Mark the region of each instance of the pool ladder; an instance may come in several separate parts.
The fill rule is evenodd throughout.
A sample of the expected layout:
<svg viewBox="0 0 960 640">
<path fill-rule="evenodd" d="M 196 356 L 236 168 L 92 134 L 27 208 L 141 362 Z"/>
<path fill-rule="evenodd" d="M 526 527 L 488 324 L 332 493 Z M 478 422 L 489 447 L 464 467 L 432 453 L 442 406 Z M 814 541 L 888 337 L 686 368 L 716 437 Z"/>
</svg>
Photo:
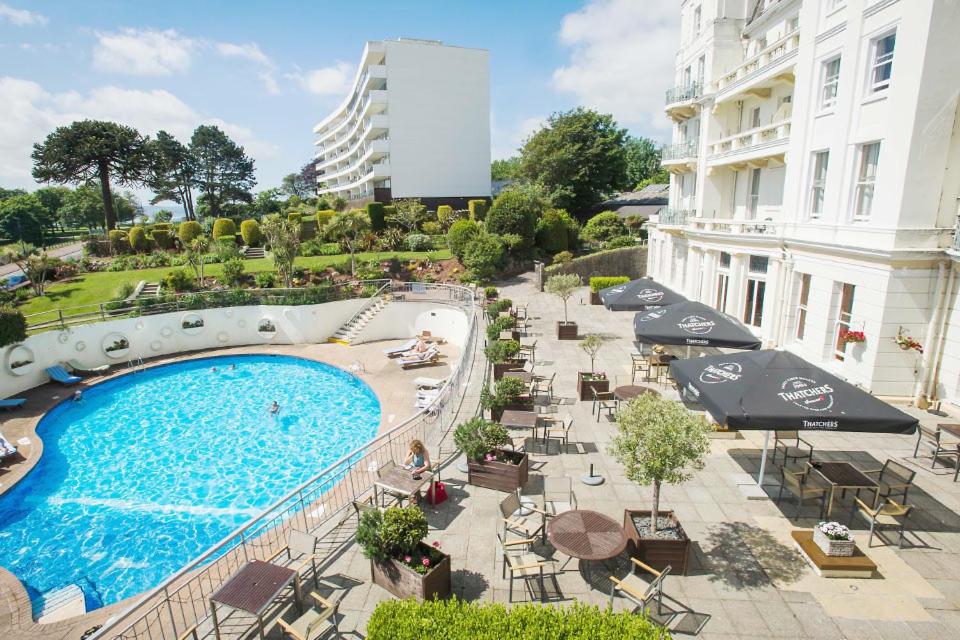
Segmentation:
<svg viewBox="0 0 960 640">
<path fill-rule="evenodd" d="M 142 356 L 137 356 L 136 360 L 130 359 L 127 364 L 129 369 L 132 369 L 132 373 L 136 373 L 138 370 L 142 370 L 146 368 L 143 361 Z"/>
</svg>

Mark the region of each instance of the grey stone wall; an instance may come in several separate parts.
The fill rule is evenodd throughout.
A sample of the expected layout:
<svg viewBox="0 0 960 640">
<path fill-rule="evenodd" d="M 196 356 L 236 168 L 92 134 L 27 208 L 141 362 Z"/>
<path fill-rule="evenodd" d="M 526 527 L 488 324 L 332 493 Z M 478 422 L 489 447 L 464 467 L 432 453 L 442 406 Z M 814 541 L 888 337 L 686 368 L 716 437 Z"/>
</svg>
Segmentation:
<svg viewBox="0 0 960 640">
<path fill-rule="evenodd" d="M 580 276 L 585 285 L 591 276 L 626 276 L 632 279 L 644 276 L 646 272 L 647 246 L 638 246 L 599 252 L 574 259 L 569 263 L 549 266 L 544 269 L 544 277 L 547 278 L 553 275 L 574 273 Z"/>
</svg>

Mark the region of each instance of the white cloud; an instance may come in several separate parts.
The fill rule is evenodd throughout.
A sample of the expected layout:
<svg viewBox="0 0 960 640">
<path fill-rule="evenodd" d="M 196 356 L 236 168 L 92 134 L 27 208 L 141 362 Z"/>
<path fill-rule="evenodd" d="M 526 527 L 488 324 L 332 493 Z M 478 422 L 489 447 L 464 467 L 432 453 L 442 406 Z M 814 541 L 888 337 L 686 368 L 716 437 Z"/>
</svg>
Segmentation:
<svg viewBox="0 0 960 640">
<path fill-rule="evenodd" d="M 84 118 L 112 120 L 135 127 L 144 135 L 152 135 L 162 128 L 185 142 L 198 124 L 216 124 L 242 145 L 250 155 L 259 160 L 275 157 L 279 153 L 276 145 L 261 139 L 249 128 L 199 113 L 170 92 L 163 90 L 132 90 L 109 86 L 98 88 L 85 93 L 73 91 L 57 94 L 48 93 L 36 82 L 16 78 L 0 76 L 0 185 L 31 188 L 35 186 L 30 174 L 32 166 L 31 153 L 33 143 L 41 141 L 56 127 Z"/>
<path fill-rule="evenodd" d="M 338 62 L 331 66 L 304 71 L 298 71 L 287 76 L 297 82 L 304 90 L 317 95 L 330 96 L 344 95 L 349 91 L 355 72 L 353 65 L 345 62 Z"/>
<path fill-rule="evenodd" d="M 560 33 L 560 42 L 572 49 L 569 63 L 553 71 L 553 82 L 556 89 L 574 94 L 580 104 L 613 114 L 620 124 L 656 135 L 670 128 L 663 112 L 664 91 L 673 84 L 675 55 L 679 40 L 679 11 L 675 3 L 641 2 L 634 0 L 590 0 L 584 8 L 563 17 Z"/>
<path fill-rule="evenodd" d="M 215 49 L 221 56 L 249 61 L 260 67 L 260 71 L 257 74 L 269 94 L 274 95 L 279 94 L 280 90 L 274 75 L 275 66 L 273 62 L 260 48 L 258 44 L 254 43 L 239 44 L 222 42 L 215 45 Z"/>
<path fill-rule="evenodd" d="M 0 21 L 8 21 L 17 26 L 42 26 L 48 24 L 48 18 L 44 15 L 26 10 L 14 8 L 6 4 L 0 3 Z"/>
<path fill-rule="evenodd" d="M 198 46 L 197 41 L 181 35 L 175 30 L 129 29 L 114 33 L 97 33 L 98 41 L 93 52 L 93 63 L 95 68 L 101 71 L 142 76 L 164 76 L 186 71 L 191 66 L 193 50 Z"/>
</svg>

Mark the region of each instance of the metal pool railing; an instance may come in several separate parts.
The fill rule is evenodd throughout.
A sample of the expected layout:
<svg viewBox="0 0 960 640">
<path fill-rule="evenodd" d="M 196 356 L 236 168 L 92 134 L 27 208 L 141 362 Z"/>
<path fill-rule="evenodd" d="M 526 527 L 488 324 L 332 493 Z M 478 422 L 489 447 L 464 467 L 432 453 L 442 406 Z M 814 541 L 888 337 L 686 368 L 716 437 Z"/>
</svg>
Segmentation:
<svg viewBox="0 0 960 640">
<path fill-rule="evenodd" d="M 173 640 L 208 614 L 208 598 L 247 561 L 267 558 L 284 546 L 289 530 L 334 532 L 328 525 L 338 525 L 352 502 L 371 493 L 374 469 L 405 454 L 410 439 L 417 438 L 429 443 L 441 441 L 461 410 L 462 392 L 470 382 L 479 332 L 474 291 L 461 286 L 420 283 L 391 283 L 390 290 L 396 300 L 431 301 L 457 306 L 468 315 L 468 331 L 459 358 L 436 400 L 426 408 L 322 470 L 206 551 L 162 583 L 144 595 L 133 605 L 102 628 L 94 637 L 98 640 Z"/>
</svg>

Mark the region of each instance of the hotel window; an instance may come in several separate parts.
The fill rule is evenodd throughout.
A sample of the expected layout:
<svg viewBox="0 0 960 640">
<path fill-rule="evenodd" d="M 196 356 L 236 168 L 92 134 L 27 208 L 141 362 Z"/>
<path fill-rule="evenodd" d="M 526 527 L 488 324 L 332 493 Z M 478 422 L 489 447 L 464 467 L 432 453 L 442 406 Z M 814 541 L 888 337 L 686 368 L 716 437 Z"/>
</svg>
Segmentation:
<svg viewBox="0 0 960 640">
<path fill-rule="evenodd" d="M 759 201 L 761 169 L 757 168 L 753 168 L 750 172 L 749 185 L 749 190 L 746 205 L 746 219 L 751 220 L 756 219 Z"/>
<path fill-rule="evenodd" d="M 690 66 L 688 66 L 684 69 L 683 82 L 684 87 L 689 87 L 691 83 L 691 75 L 692 71 Z"/>
<path fill-rule="evenodd" d="M 847 0 L 827 0 L 828 7 L 828 11 L 834 11 L 843 8 L 847 4 Z"/>
<path fill-rule="evenodd" d="M 749 260 L 744 313 L 744 323 L 754 326 L 761 327 L 765 289 L 765 276 L 767 271 L 769 258 L 762 256 L 750 256 Z"/>
<path fill-rule="evenodd" d="M 880 146 L 879 142 L 867 143 L 859 146 L 858 166 L 855 189 L 854 220 L 867 220 L 870 216 L 874 194 Z"/>
<path fill-rule="evenodd" d="M 756 128 L 760 126 L 760 107 L 755 107 L 751 113 L 750 128 Z"/>
<path fill-rule="evenodd" d="M 890 85 L 896 37 L 895 31 L 872 41 L 871 47 L 871 63 L 869 79 L 869 93 L 876 93 L 888 89 Z"/>
<path fill-rule="evenodd" d="M 805 327 L 805 323 L 807 315 L 811 276 L 808 274 L 798 274 L 800 279 L 799 287 L 800 287 L 797 310 L 796 325 L 796 339 L 801 342 L 804 337 Z"/>
<path fill-rule="evenodd" d="M 702 16 L 702 7 L 699 6 L 694 9 L 693 16 L 694 35 L 699 34 L 701 30 Z"/>
<path fill-rule="evenodd" d="M 725 252 L 721 252 L 719 258 L 719 262 L 715 303 L 715 309 L 724 313 L 727 301 L 729 286 L 729 275 L 731 260 L 730 254 Z"/>
<path fill-rule="evenodd" d="M 704 83 L 705 73 L 705 57 L 703 55 L 699 57 L 697 65 L 697 81 L 702 88 Z"/>
<path fill-rule="evenodd" d="M 811 218 L 819 218 L 823 211 L 823 206 L 829 157 L 829 151 L 820 151 L 813 154 L 813 159 L 811 179 L 810 204 L 809 214 Z"/>
<path fill-rule="evenodd" d="M 835 359 L 841 361 L 845 358 L 846 343 L 842 338 L 842 332 L 851 328 L 853 302 L 854 302 L 855 285 L 840 283 L 841 287 L 840 306 L 839 306 L 835 329 Z"/>
<path fill-rule="evenodd" d="M 822 68 L 822 72 L 821 109 L 827 109 L 833 107 L 836 103 L 841 60 L 839 56 L 823 63 Z"/>
</svg>

